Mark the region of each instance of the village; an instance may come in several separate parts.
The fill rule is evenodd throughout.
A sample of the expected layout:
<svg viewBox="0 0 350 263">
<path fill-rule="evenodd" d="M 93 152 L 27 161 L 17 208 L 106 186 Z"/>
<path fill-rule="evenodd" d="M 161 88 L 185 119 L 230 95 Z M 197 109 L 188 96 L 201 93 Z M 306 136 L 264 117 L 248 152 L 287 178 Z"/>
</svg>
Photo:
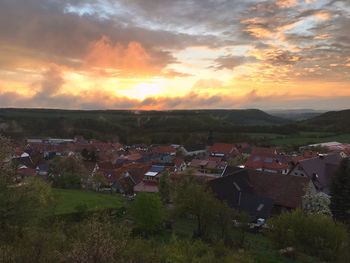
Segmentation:
<svg viewBox="0 0 350 263">
<path fill-rule="evenodd" d="M 174 181 L 187 176 L 193 176 L 207 182 L 216 197 L 225 202 L 232 208 L 247 213 L 253 221 L 267 219 L 272 215 L 298 208 L 305 208 L 303 201 L 304 196 L 309 193 L 320 194 L 324 197 L 329 199 L 330 187 L 341 160 L 350 156 L 350 144 L 331 142 L 303 146 L 296 152 L 284 152 L 277 147 L 271 148 L 257 147 L 248 143 L 241 143 L 233 144 L 213 142 L 213 138 L 209 137 L 207 144 L 181 145 L 124 145 L 120 143 L 105 142 L 94 140 L 87 140 L 80 136 L 76 136 L 72 139 L 47 138 L 43 139 L 26 139 L 24 144 L 18 144 L 13 145 L 15 152 L 12 161 L 15 166 L 16 176 L 16 181 L 20 182 L 27 177 L 40 177 L 51 182 L 59 188 L 76 188 L 100 192 L 121 194 L 130 199 L 141 192 L 154 193 L 159 192 L 160 179 L 164 174 Z M 71 178 L 63 178 L 63 172 L 67 163 L 77 167 L 76 174 L 70 174 Z"/>
</svg>

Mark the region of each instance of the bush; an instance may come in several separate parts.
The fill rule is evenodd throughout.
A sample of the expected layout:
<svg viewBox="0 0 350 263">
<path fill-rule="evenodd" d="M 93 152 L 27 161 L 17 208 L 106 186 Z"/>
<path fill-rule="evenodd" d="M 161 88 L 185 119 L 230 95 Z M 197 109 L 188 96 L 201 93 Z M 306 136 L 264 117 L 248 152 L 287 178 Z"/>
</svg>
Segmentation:
<svg viewBox="0 0 350 263">
<path fill-rule="evenodd" d="M 133 218 L 137 230 L 146 235 L 151 234 L 157 232 L 161 228 L 165 215 L 165 209 L 162 202 L 160 198 L 157 194 L 143 193 L 139 193 L 136 197 L 130 208 L 130 211 Z"/>
<path fill-rule="evenodd" d="M 332 218 L 327 216 L 307 214 L 300 210 L 281 214 L 270 221 L 271 227 L 272 225 L 271 235 L 276 244 L 283 248 L 291 246 L 302 252 L 318 257 L 324 260 L 328 260 L 337 262 L 343 258 L 348 242 L 348 234 L 346 228 L 343 224 L 334 222 Z"/>
</svg>

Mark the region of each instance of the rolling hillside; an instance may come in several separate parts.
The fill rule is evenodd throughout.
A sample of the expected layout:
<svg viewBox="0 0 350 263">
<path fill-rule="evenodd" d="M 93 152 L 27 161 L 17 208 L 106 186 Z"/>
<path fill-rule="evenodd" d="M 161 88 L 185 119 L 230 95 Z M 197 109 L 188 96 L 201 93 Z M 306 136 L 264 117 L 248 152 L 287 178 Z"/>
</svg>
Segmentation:
<svg viewBox="0 0 350 263">
<path fill-rule="evenodd" d="M 301 125 L 306 127 L 309 128 L 318 129 L 324 131 L 340 132 L 344 133 L 346 132 L 350 132 L 350 109 L 346 110 L 338 111 L 330 111 L 310 119 L 301 122 Z"/>
<path fill-rule="evenodd" d="M 181 138 L 173 138 L 177 136 L 187 137 L 191 134 L 196 134 L 201 133 L 201 136 L 207 136 L 208 132 L 212 130 L 223 133 L 228 133 L 252 130 L 257 130 L 253 127 L 271 127 L 277 125 L 285 124 L 289 122 L 284 119 L 270 115 L 262 111 L 253 109 L 249 110 L 196 110 L 156 111 L 122 111 L 116 110 L 94 111 L 54 110 L 40 109 L 0 109 L 0 128 L 2 132 L 12 137 L 37 137 L 41 136 L 62 137 L 72 137 L 78 134 L 85 136 L 86 138 L 113 139 L 118 137 L 125 142 L 130 142 L 130 138 L 137 137 L 137 141 L 156 142 L 163 136 L 165 141 L 172 140 L 175 142 L 181 142 Z"/>
</svg>

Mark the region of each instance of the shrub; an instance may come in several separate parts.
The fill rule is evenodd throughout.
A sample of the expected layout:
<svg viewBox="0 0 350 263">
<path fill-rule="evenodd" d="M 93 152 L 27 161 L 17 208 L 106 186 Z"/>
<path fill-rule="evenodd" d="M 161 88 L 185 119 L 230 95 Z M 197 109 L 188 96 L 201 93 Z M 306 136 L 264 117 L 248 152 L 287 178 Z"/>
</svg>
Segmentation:
<svg viewBox="0 0 350 263">
<path fill-rule="evenodd" d="M 270 221 L 271 227 L 272 225 L 271 235 L 274 241 L 281 247 L 293 246 L 298 250 L 311 255 L 316 256 L 324 260 L 339 261 L 344 255 L 346 247 L 348 244 L 348 234 L 344 225 L 333 221 L 331 217 L 323 215 L 317 215 L 307 214 L 300 210 L 281 214 Z"/>
</svg>

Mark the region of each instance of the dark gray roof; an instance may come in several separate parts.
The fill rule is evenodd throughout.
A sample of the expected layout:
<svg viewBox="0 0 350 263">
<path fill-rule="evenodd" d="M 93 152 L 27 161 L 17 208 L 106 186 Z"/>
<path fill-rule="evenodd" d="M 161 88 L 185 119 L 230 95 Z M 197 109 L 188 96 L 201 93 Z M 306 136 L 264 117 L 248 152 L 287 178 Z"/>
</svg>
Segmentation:
<svg viewBox="0 0 350 263">
<path fill-rule="evenodd" d="M 325 192 L 328 193 L 332 178 L 335 174 L 336 170 L 340 163 L 341 159 L 340 154 L 329 154 L 324 156 L 303 160 L 299 162 L 300 165 L 303 169 L 305 174 L 311 179 L 316 187 Z"/>
<path fill-rule="evenodd" d="M 201 151 L 206 150 L 206 146 L 203 144 L 191 144 L 187 145 L 184 145 L 183 148 L 188 152 Z"/>
<path fill-rule="evenodd" d="M 209 184 L 217 198 L 221 200 L 226 202 L 232 208 L 245 212 L 251 216 L 255 218 L 266 218 L 270 215 L 273 205 L 273 201 L 272 199 L 256 195 L 252 186 L 249 181 L 249 178 L 246 173 L 246 170 L 238 169 L 233 169 L 233 167 L 228 167 L 226 174 L 231 174 L 211 181 L 210 180 Z"/>
<path fill-rule="evenodd" d="M 302 197 L 305 193 L 305 188 L 310 182 L 310 178 L 304 177 L 271 173 L 267 173 L 228 166 L 224 173 L 224 177 L 213 180 L 209 183 L 212 189 L 219 199 L 223 200 L 232 199 L 232 202 L 236 202 L 239 191 L 245 194 L 251 194 L 261 199 L 266 198 L 273 201 L 273 204 L 289 208 L 296 208 L 301 206 Z M 236 185 L 240 186 L 238 191 Z"/>
<path fill-rule="evenodd" d="M 149 171 L 150 172 L 155 172 L 159 173 L 163 171 L 165 168 L 165 166 L 153 165 L 152 165 Z"/>
<path fill-rule="evenodd" d="M 24 165 L 29 168 L 35 168 L 33 163 L 30 157 L 17 157 L 19 158 L 15 158 L 11 160 L 15 163 L 14 164 L 18 166 L 19 165 Z"/>
</svg>

